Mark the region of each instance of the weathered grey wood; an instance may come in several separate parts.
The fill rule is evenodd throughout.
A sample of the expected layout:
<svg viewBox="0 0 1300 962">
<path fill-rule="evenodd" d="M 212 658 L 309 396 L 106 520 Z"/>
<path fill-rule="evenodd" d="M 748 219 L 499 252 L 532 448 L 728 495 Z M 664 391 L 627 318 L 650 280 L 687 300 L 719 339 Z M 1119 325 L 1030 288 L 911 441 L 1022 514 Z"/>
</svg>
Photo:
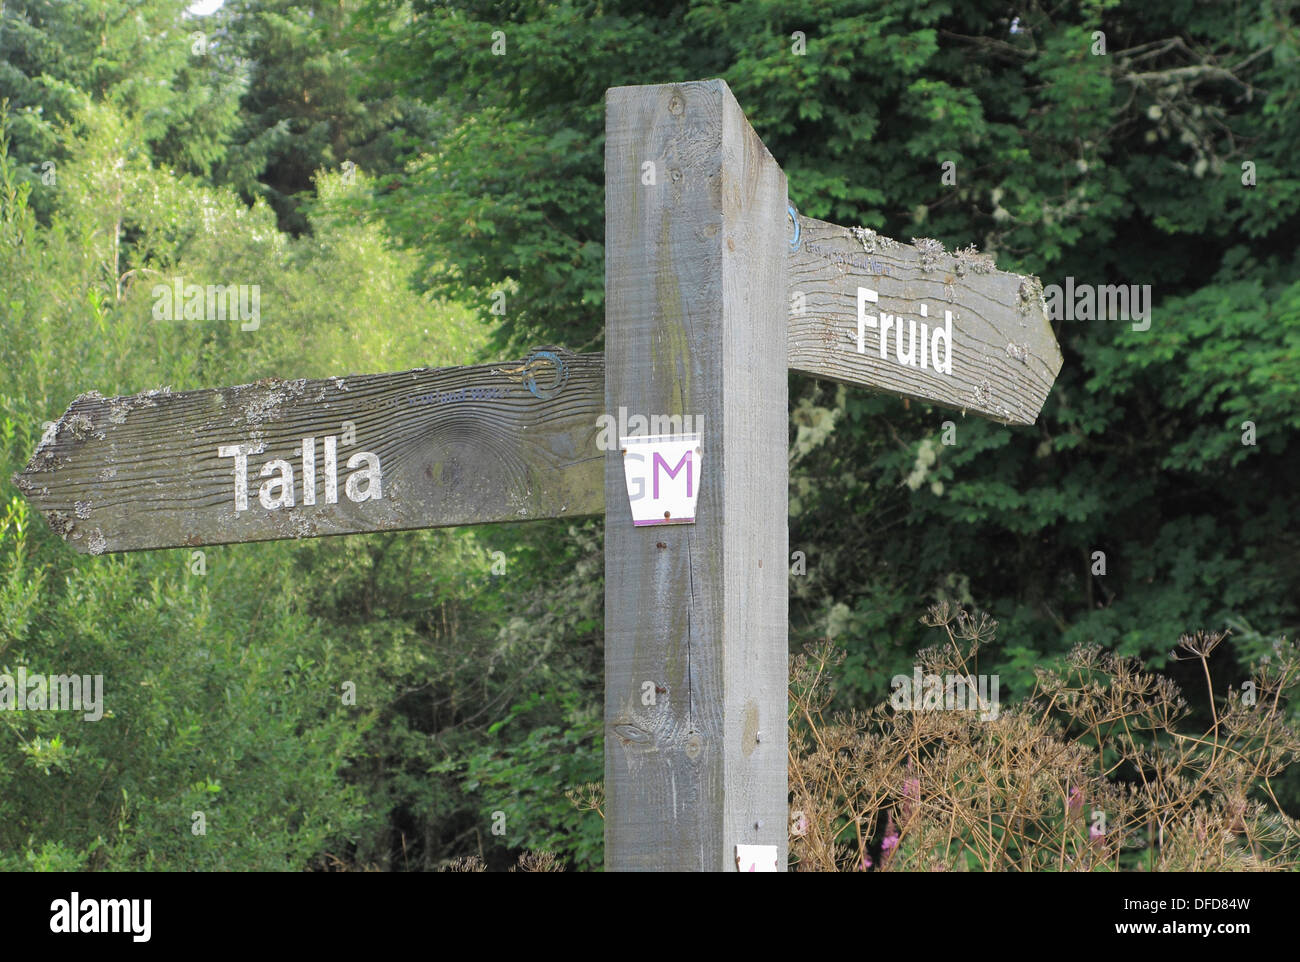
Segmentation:
<svg viewBox="0 0 1300 962">
<path fill-rule="evenodd" d="M 312 380 L 269 380 L 231 388 L 170 393 L 157 391 L 110 399 L 91 393 L 75 399 L 14 482 L 66 541 L 81 552 L 97 553 L 596 514 L 604 510 L 602 459 L 594 443 L 604 398 L 604 367 L 601 355 L 574 355 L 552 349 L 520 362 Z M 267 509 L 259 500 L 260 466 L 270 459 L 286 460 L 294 471 L 295 505 Z M 378 457 L 382 478 L 374 499 L 360 477 L 352 500 L 347 489 L 348 459 L 364 450 Z M 236 510 L 234 457 L 218 457 L 219 446 L 262 445 L 264 453 L 249 455 L 247 509 Z M 307 505 L 302 439 L 314 438 L 315 505 Z M 336 503 L 327 503 L 326 437 L 336 438 Z M 345 421 L 354 425 L 354 443 L 349 444 Z"/>
<path fill-rule="evenodd" d="M 633 527 L 619 452 L 610 453 L 605 467 L 606 867 L 611 870 L 735 870 L 736 844 L 775 845 L 781 867 L 786 863 L 787 558 L 786 193 L 786 178 L 752 129 L 723 81 L 610 89 L 606 103 L 606 403 L 610 411 L 702 416 L 702 480 L 694 525 Z M 646 162 L 654 164 L 655 185 L 643 184 Z M 657 689 L 653 706 L 644 694 Z"/>
<path fill-rule="evenodd" d="M 789 252 L 789 367 L 809 374 L 968 411 L 1008 423 L 1033 424 L 1062 364 L 1037 278 L 997 271 L 990 257 L 967 251 L 947 252 L 936 240 L 916 239 L 918 246 L 900 243 L 865 229 L 852 230 L 800 215 L 796 248 Z M 890 330 L 885 359 L 880 358 L 880 329 L 865 329 L 865 353 L 858 353 L 858 287 L 876 290 L 880 300 L 868 310 L 902 317 L 907 322 L 926 323 L 930 332 L 944 324 L 944 309 L 953 311 L 952 374 L 937 373 L 932 364 L 922 370 L 919 354 L 911 366 L 898 362 L 899 343 Z M 900 347 L 915 347 L 910 325 Z M 927 305 L 929 318 L 920 315 L 922 304 Z"/>
</svg>

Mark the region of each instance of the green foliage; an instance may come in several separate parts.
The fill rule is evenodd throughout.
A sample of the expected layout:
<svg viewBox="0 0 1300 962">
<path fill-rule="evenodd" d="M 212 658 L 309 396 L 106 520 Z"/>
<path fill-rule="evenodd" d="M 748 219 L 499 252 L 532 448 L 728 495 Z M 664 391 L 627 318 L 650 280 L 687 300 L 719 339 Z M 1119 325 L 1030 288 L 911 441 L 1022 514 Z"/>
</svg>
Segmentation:
<svg viewBox="0 0 1300 962">
<path fill-rule="evenodd" d="M 225 152 L 225 138 L 234 127 L 242 79 L 234 64 L 224 62 L 222 53 L 192 35 L 205 29 L 202 22 L 182 19 L 187 0 L 94 0 L 72 3 L 15 0 L 0 8 L 0 86 L 13 101 L 15 157 L 24 164 L 64 159 L 67 145 L 59 131 L 90 103 L 109 105 L 129 118 L 157 161 L 206 174 Z"/>
<path fill-rule="evenodd" d="M 1105 645 L 1186 681 L 1166 649 L 1186 629 L 1233 627 L 1219 654 L 1230 683 L 1300 627 L 1296 364 L 1300 351 L 1298 28 L 1290 0 L 1245 7 L 1167 2 L 1008 9 L 949 2 L 692 0 L 664 3 L 230 0 L 213 18 L 185 18 L 183 0 L 96 0 L 90 3 L 7 2 L 0 14 L 0 76 L 13 144 L 0 159 L 0 467 L 7 478 L 76 393 L 221 386 L 269 376 L 318 376 L 496 359 L 540 342 L 597 350 L 603 341 L 603 93 L 608 86 L 724 77 L 789 179 L 792 200 L 805 215 L 993 252 L 1002 268 L 1038 274 L 1046 284 L 1151 284 L 1155 304 L 1147 331 L 1122 320 L 1056 322 L 1066 362 L 1037 426 L 1012 429 L 922 405 L 792 378 L 791 549 L 804 552 L 806 572 L 791 579 L 791 645 L 829 637 L 847 650 L 838 701 L 864 708 L 917 661 L 919 614 L 932 601 L 983 607 L 1003 624 L 984 656 L 1001 665 L 1007 698 L 1030 693 L 1040 670 L 1082 643 Z M 599 865 L 599 823 L 568 808 L 562 794 L 602 771 L 600 524 L 500 526 L 209 550 L 205 576 L 180 551 L 95 560 L 73 557 L 11 490 L 0 492 L 0 666 L 104 667 L 110 717 L 91 724 L 57 713 L 0 718 L 0 866 L 55 870 L 76 867 L 439 867 L 467 854 L 502 868 L 525 849 L 549 849 L 577 868 Z M 179 276 L 188 282 L 259 285 L 261 324 L 154 321 L 153 287 Z M 192 811 L 208 813 L 208 836 L 190 834 Z M 1281 778 L 1277 796 L 1294 806 L 1300 786 Z M 491 835 L 491 812 L 507 812 L 505 836 Z M 343 704 L 342 682 L 356 684 L 357 705 Z"/>
<path fill-rule="evenodd" d="M 85 674 L 102 676 L 102 719 L 88 721 L 78 712 L 3 712 L 0 769 L 6 788 L 0 806 L 0 867 L 15 869 L 293 869 L 306 863 L 328 840 L 355 827 L 362 802 L 340 777 L 368 722 L 342 708 L 331 691 L 338 676 L 336 642 L 296 608 L 295 589 L 277 550 L 236 562 L 262 588 L 260 594 L 228 590 L 232 578 L 213 574 L 211 584 L 189 574 L 183 552 L 89 564 L 61 559 L 62 578 L 51 578 L 50 545 L 32 546 L 32 530 L 13 517 L 0 538 L 1 673 Z M 191 834 L 195 812 L 206 820 L 206 835 Z M 34 594 L 42 602 L 38 618 L 25 605 Z M 210 548 L 212 569 L 231 563 Z"/>
<path fill-rule="evenodd" d="M 120 560 L 72 555 L 15 495 L 0 519 L 0 669 L 104 674 L 106 717 L 95 723 L 62 713 L 3 713 L 0 776 L 5 781 L 0 858 L 7 867 L 300 869 L 333 853 L 363 851 L 389 858 L 369 840 L 383 837 L 387 772 L 371 767 L 369 750 L 388 751 L 389 728 L 405 717 L 400 696 L 420 669 L 460 680 L 478 667 L 453 646 L 421 664 L 408 655 L 429 611 L 373 610 L 349 618 L 358 601 L 371 602 L 369 584 L 331 592 L 331 571 L 368 571 L 385 550 L 383 539 L 205 550 L 206 574 L 195 574 L 189 552 L 144 553 Z M 264 204 L 248 210 L 231 194 L 153 169 L 111 107 L 87 107 L 84 131 L 61 170 L 50 225 L 42 230 L 26 200 L 33 185 L 21 181 L 0 140 L 0 269 L 7 278 L 0 360 L 8 374 L 0 408 L 5 476 L 21 466 L 49 421 L 80 391 L 132 392 L 161 382 L 179 388 L 291 373 L 309 375 L 475 361 L 483 339 L 462 311 L 433 302 L 411 290 L 412 257 L 388 249 L 374 226 L 331 215 L 331 204 L 354 186 L 322 175 L 314 237 L 295 242 L 280 233 Z M 238 322 L 155 321 L 151 309 L 151 282 L 179 275 L 196 282 L 259 284 L 263 289 L 261 326 L 242 332 Z M 410 600 L 409 571 L 424 568 L 445 576 L 425 598 L 434 608 L 465 587 L 451 559 L 485 557 L 471 532 L 430 532 L 408 538 L 420 556 L 391 572 L 394 599 Z M 478 615 L 473 636 L 489 644 L 496 630 Z M 357 706 L 343 704 L 342 682 L 356 684 Z M 191 834 L 193 812 L 203 812 L 207 835 Z M 392 646 L 373 652 L 368 642 L 387 637 Z M 357 319 L 386 318 L 379 330 Z"/>
<path fill-rule="evenodd" d="M 682 4 L 668 4 L 653 12 L 636 3 L 445 3 L 420 0 L 410 5 L 371 0 L 365 5 L 370 24 L 394 24 L 392 34 L 375 32 L 369 39 L 386 80 L 437 107 L 438 122 L 429 147 L 401 173 L 384 179 L 375 203 L 396 235 L 424 254 L 427 280 L 443 293 L 453 292 L 486 314 L 492 291 L 510 288 L 506 313 L 497 333 L 497 349 L 511 351 L 539 342 L 560 340 L 575 349 L 589 349 L 603 342 L 603 103 L 605 87 L 643 82 L 651 74 L 660 82 L 694 79 L 715 73 L 722 61 L 686 38 Z M 504 54 L 493 53 L 496 30 L 503 34 Z"/>
<path fill-rule="evenodd" d="M 262 197 L 275 209 L 281 228 L 298 235 L 311 229 L 299 203 L 313 191 L 313 179 L 319 168 L 340 169 L 346 162 L 374 173 L 398 170 L 409 141 L 427 138 L 429 108 L 413 100 L 393 94 L 383 83 L 369 76 L 354 51 L 356 0 L 305 3 L 298 0 L 228 0 L 212 18 L 223 39 L 223 50 L 232 61 L 247 65 L 247 88 L 240 102 L 240 126 L 231 134 L 229 148 L 216 178 L 248 197 Z"/>
<path fill-rule="evenodd" d="M 556 787 L 582 785 L 603 777 L 600 707 L 585 690 L 564 687 L 562 682 L 558 687 L 565 724 L 537 725 L 537 718 L 556 714 L 548 705 L 556 696 L 535 692 L 510 708 L 508 716 L 488 727 L 487 734 L 494 739 L 501 734 L 517 736 L 507 743 L 508 750 L 491 742 L 475 748 L 464 746 L 459 756 L 449 757 L 430 770 L 437 772 L 463 772 L 461 787 L 489 816 L 501 811 L 501 837 L 486 836 L 480 844 L 503 842 L 511 850 L 522 848 L 562 852 L 569 864 L 585 869 L 599 868 L 603 860 L 603 839 L 600 822 L 581 813 Z M 523 734 L 506 730 L 523 726 Z M 548 679 L 549 691 L 556 680 Z"/>
</svg>

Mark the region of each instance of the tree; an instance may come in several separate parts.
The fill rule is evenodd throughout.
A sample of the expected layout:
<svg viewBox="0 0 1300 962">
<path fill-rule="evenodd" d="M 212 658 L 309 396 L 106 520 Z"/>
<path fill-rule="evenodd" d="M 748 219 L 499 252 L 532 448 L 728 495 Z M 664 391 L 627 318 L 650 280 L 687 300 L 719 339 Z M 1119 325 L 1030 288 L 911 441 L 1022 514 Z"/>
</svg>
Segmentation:
<svg viewBox="0 0 1300 962">
<path fill-rule="evenodd" d="M 375 41 L 386 78 L 438 105 L 447 121 L 435 145 L 402 174 L 385 180 L 376 200 L 394 230 L 425 255 L 431 283 L 485 300 L 493 289 L 511 290 L 501 339 L 599 345 L 601 295 L 602 93 L 607 86 L 723 76 L 790 178 L 792 199 L 802 212 L 907 238 L 920 234 L 993 252 L 1002 267 L 1039 274 L 1048 283 L 1151 285 L 1155 320 L 1136 331 L 1129 317 L 1057 324 L 1066 364 L 1037 427 L 1011 430 L 940 410 L 796 381 L 792 394 L 799 430 L 812 426 L 792 472 L 792 545 L 805 551 L 809 571 L 791 615 L 800 636 L 844 635 L 858 698 L 907 663 L 920 634 L 914 620 L 929 599 L 972 600 L 1003 618 L 1013 681 L 1024 686 L 1032 662 L 1087 638 L 1160 660 L 1181 631 L 1247 617 L 1276 634 L 1300 625 L 1295 566 L 1277 567 L 1296 547 L 1282 520 L 1300 509 L 1285 467 L 1296 455 L 1294 381 L 1281 373 L 1295 340 L 1297 180 L 1286 160 L 1297 146 L 1297 27 L 1276 8 L 1145 6 L 1140 14 L 1101 2 L 1070 11 L 1032 6 L 1014 17 L 973 5 L 837 2 L 815 5 L 751 1 L 736 3 L 415 3 L 394 38 Z M 1256 412 L 1270 440 L 1244 447 L 1242 423 Z M 371 0 L 371 21 L 401 17 L 399 4 Z M 942 423 L 952 420 L 958 443 L 944 445 Z"/>
<path fill-rule="evenodd" d="M 185 171 L 206 174 L 224 154 L 226 136 L 234 128 L 242 77 L 225 55 L 218 36 L 206 33 L 200 22 L 184 19 L 185 0 L 100 0 L 71 4 L 34 0 L 15 0 L 0 9 L 0 86 L 10 97 L 12 156 L 21 163 L 39 166 L 65 158 L 60 127 L 73 121 L 80 109 L 89 102 L 111 105 L 134 125 L 156 160 Z"/>
<path fill-rule="evenodd" d="M 281 228 L 299 235 L 310 227 L 298 201 L 312 192 L 314 174 L 320 168 L 387 173 L 397 169 L 410 144 L 423 140 L 430 125 L 430 108 L 410 98 L 392 95 L 384 82 L 368 74 L 353 47 L 361 39 L 356 22 L 357 1 L 300 3 L 294 0 L 231 0 L 216 14 L 233 55 L 248 73 L 248 85 L 240 104 L 241 120 L 217 179 L 241 191 L 246 198 L 263 197 L 276 212 Z"/>
</svg>

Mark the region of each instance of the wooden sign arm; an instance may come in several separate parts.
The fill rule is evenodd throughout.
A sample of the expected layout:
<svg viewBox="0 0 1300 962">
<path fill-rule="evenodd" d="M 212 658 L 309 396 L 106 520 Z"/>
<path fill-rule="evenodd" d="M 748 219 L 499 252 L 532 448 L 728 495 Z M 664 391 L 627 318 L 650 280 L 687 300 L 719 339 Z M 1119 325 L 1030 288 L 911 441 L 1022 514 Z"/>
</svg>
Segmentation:
<svg viewBox="0 0 1300 962">
<path fill-rule="evenodd" d="M 1037 277 L 998 271 L 992 257 L 970 248 L 948 252 L 938 240 L 917 237 L 908 245 L 864 228 L 845 228 L 791 212 L 796 225 L 791 229 L 788 278 L 790 369 L 1015 424 L 1033 424 L 1063 363 Z"/>
<path fill-rule="evenodd" d="M 600 355 L 574 355 L 557 348 L 543 348 L 510 363 L 307 380 L 270 379 L 228 388 L 179 392 L 159 390 L 110 399 L 93 392 L 77 398 L 41 442 L 28 465 L 12 479 L 58 534 L 76 549 L 90 554 L 595 514 L 604 511 L 602 458 L 595 444 L 604 405 L 604 358 Z"/>
</svg>

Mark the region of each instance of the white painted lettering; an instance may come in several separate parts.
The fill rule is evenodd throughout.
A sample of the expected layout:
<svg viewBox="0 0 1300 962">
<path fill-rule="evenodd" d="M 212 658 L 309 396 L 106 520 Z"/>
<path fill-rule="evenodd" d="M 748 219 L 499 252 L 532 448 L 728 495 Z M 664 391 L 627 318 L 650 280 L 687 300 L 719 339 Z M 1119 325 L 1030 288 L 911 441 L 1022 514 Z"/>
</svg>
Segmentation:
<svg viewBox="0 0 1300 962">
<path fill-rule="evenodd" d="M 332 435 L 326 435 L 324 441 L 325 500 L 327 504 L 336 504 L 338 499 L 337 490 L 337 438 Z"/>
<path fill-rule="evenodd" d="M 260 467 L 256 475 L 264 479 L 258 489 L 258 501 L 264 509 L 294 508 L 298 502 L 295 489 L 295 468 L 287 459 L 270 459 Z M 355 503 L 383 499 L 383 474 L 379 456 L 373 452 L 359 451 L 348 459 L 347 466 L 352 472 L 346 479 L 344 488 L 347 498 Z M 266 444 L 224 444 L 217 448 L 219 458 L 234 458 L 234 500 L 236 513 L 248 510 L 249 456 L 263 453 Z M 302 506 L 316 506 L 317 467 L 314 437 L 305 437 L 295 452 L 301 459 Z M 323 467 L 326 504 L 338 504 L 338 473 L 337 436 L 327 434 L 323 438 L 324 456 Z"/>
<path fill-rule="evenodd" d="M 315 484 L 316 480 L 315 465 L 315 437 L 308 437 L 303 439 L 301 447 L 303 496 L 302 503 L 306 506 L 315 506 Z"/>
<path fill-rule="evenodd" d="M 368 452 L 358 452 L 350 457 L 347 463 L 349 469 L 357 468 L 363 459 L 366 463 L 366 467 L 356 471 L 346 479 L 345 492 L 348 498 L 356 503 L 368 500 L 377 500 L 382 498 L 382 474 L 379 460 L 376 454 Z M 366 487 L 364 491 L 359 490 L 361 480 L 366 480 Z"/>
<path fill-rule="evenodd" d="M 294 476 L 292 467 L 286 460 L 274 459 L 263 465 L 260 471 L 260 476 L 268 479 L 261 484 L 259 491 L 259 501 L 264 508 L 294 507 Z M 272 495 L 272 487 L 278 487 L 280 493 Z M 274 472 L 279 472 L 279 477 L 268 477 Z"/>
<path fill-rule="evenodd" d="M 869 288 L 857 287 L 857 352 L 862 354 L 867 352 L 866 334 L 867 328 L 879 330 L 878 352 L 882 360 L 890 359 L 889 335 L 892 328 L 894 334 L 893 357 L 898 363 L 946 375 L 952 375 L 952 311 L 945 311 L 945 326 L 932 328 L 925 320 L 921 321 L 919 336 L 916 320 L 904 318 L 882 311 L 877 314 L 868 313 L 868 304 L 879 304 L 879 292 Z M 921 303 L 919 311 L 921 318 L 929 319 L 928 305 Z M 904 323 L 907 327 L 906 346 L 904 342 Z M 941 356 L 939 349 L 941 344 L 945 348 Z"/>
</svg>

